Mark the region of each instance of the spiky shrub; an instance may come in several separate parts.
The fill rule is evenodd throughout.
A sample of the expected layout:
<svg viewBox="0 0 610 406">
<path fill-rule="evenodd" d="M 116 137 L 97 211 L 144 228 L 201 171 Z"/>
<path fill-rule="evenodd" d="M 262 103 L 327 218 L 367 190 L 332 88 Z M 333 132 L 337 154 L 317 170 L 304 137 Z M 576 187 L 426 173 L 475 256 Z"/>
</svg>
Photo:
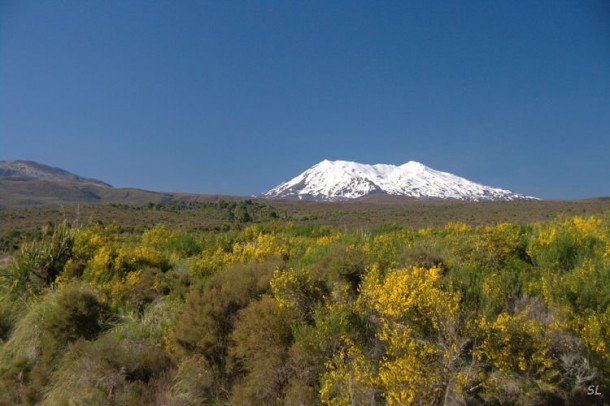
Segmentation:
<svg viewBox="0 0 610 406">
<path fill-rule="evenodd" d="M 0 282 L 10 295 L 26 299 L 38 294 L 45 288 L 51 286 L 64 268 L 67 261 L 73 256 L 74 232 L 66 221 L 57 226 L 48 225 L 44 228 L 42 238 L 29 244 L 24 245 L 16 255 L 13 262 L 4 270 L 0 272 Z"/>
</svg>

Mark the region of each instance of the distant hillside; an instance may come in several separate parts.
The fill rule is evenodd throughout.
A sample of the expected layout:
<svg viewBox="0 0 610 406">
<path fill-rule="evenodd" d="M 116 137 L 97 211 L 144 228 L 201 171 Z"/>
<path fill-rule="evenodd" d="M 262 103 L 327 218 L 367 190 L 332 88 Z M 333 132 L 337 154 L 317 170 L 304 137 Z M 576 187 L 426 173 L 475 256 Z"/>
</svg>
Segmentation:
<svg viewBox="0 0 610 406">
<path fill-rule="evenodd" d="M 69 172 L 62 169 L 38 163 L 33 161 L 16 160 L 14 161 L 0 161 L 0 177 L 34 179 L 51 181 L 56 182 L 64 182 L 86 184 L 90 184 L 105 187 L 112 187 L 112 186 L 99 180 L 80 176 Z"/>
<path fill-rule="evenodd" d="M 109 203 L 144 204 L 150 201 L 156 203 L 164 202 L 172 199 L 172 195 L 135 189 L 124 189 L 88 184 L 64 182 L 36 179 L 0 177 L 0 208 L 6 208 L 30 206 L 57 206 L 69 204 L 86 203 Z"/>
<path fill-rule="evenodd" d="M 149 202 L 156 203 L 164 203 L 170 201 L 186 201 L 201 202 L 212 201 L 223 198 L 226 200 L 235 198 L 216 195 L 207 195 L 180 193 L 164 193 L 148 191 L 135 188 L 115 188 L 106 183 L 99 180 L 83 177 L 58 168 L 52 167 L 32 161 L 0 161 L 0 209 L 35 206 L 56 207 L 67 205 L 86 204 L 102 204 L 117 203 L 133 205 L 143 205 Z"/>
</svg>

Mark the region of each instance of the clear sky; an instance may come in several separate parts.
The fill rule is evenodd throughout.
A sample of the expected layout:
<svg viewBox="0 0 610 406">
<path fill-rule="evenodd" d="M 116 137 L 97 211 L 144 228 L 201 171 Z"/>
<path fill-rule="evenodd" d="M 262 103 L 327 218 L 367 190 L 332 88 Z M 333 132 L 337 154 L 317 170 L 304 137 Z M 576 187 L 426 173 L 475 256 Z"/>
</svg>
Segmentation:
<svg viewBox="0 0 610 406">
<path fill-rule="evenodd" d="M 117 186 L 134 186 L 154 190 L 248 195 L 263 192 L 324 159 L 342 159 L 368 163 L 401 164 L 411 160 L 488 185 L 546 198 L 583 198 L 610 194 L 610 2 L 605 0 L 441 1 L 56 1 L 0 0 L 0 159 L 30 159 L 100 179 Z"/>
</svg>

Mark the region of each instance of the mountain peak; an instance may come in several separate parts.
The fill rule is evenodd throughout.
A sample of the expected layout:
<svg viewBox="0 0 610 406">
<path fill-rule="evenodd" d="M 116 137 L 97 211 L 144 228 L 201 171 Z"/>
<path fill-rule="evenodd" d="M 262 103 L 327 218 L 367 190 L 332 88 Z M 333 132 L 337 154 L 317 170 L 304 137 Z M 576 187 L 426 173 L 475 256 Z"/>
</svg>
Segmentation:
<svg viewBox="0 0 610 406">
<path fill-rule="evenodd" d="M 427 169 L 429 169 L 430 168 L 420 162 L 414 161 L 408 161 L 408 162 L 402 165 L 400 165 L 400 167 L 405 168 Z"/>
<path fill-rule="evenodd" d="M 348 200 L 379 193 L 425 199 L 435 199 L 480 201 L 533 200 L 538 198 L 519 194 L 506 190 L 482 185 L 446 172 L 437 171 L 419 162 L 411 161 L 399 166 L 387 164 L 369 165 L 351 161 L 337 160 L 333 161 L 325 159 L 294 178 L 264 193 L 261 197 L 273 199 L 332 201 Z"/>
</svg>

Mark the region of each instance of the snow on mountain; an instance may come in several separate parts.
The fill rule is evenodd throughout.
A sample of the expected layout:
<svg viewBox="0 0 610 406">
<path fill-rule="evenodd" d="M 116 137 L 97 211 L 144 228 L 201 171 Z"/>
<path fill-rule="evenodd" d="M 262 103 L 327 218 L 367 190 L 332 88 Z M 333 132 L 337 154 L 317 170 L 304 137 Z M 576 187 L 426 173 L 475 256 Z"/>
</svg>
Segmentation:
<svg viewBox="0 0 610 406">
<path fill-rule="evenodd" d="M 405 196 L 423 199 L 441 199 L 475 201 L 539 200 L 537 198 L 479 184 L 446 172 L 437 171 L 415 161 L 411 161 L 399 166 L 384 164 L 368 165 L 355 162 L 338 160 L 334 161 L 324 160 L 292 179 L 262 194 L 263 198 L 276 199 L 309 200 L 320 201 L 337 201 L 353 199 L 377 193 Z"/>
</svg>

